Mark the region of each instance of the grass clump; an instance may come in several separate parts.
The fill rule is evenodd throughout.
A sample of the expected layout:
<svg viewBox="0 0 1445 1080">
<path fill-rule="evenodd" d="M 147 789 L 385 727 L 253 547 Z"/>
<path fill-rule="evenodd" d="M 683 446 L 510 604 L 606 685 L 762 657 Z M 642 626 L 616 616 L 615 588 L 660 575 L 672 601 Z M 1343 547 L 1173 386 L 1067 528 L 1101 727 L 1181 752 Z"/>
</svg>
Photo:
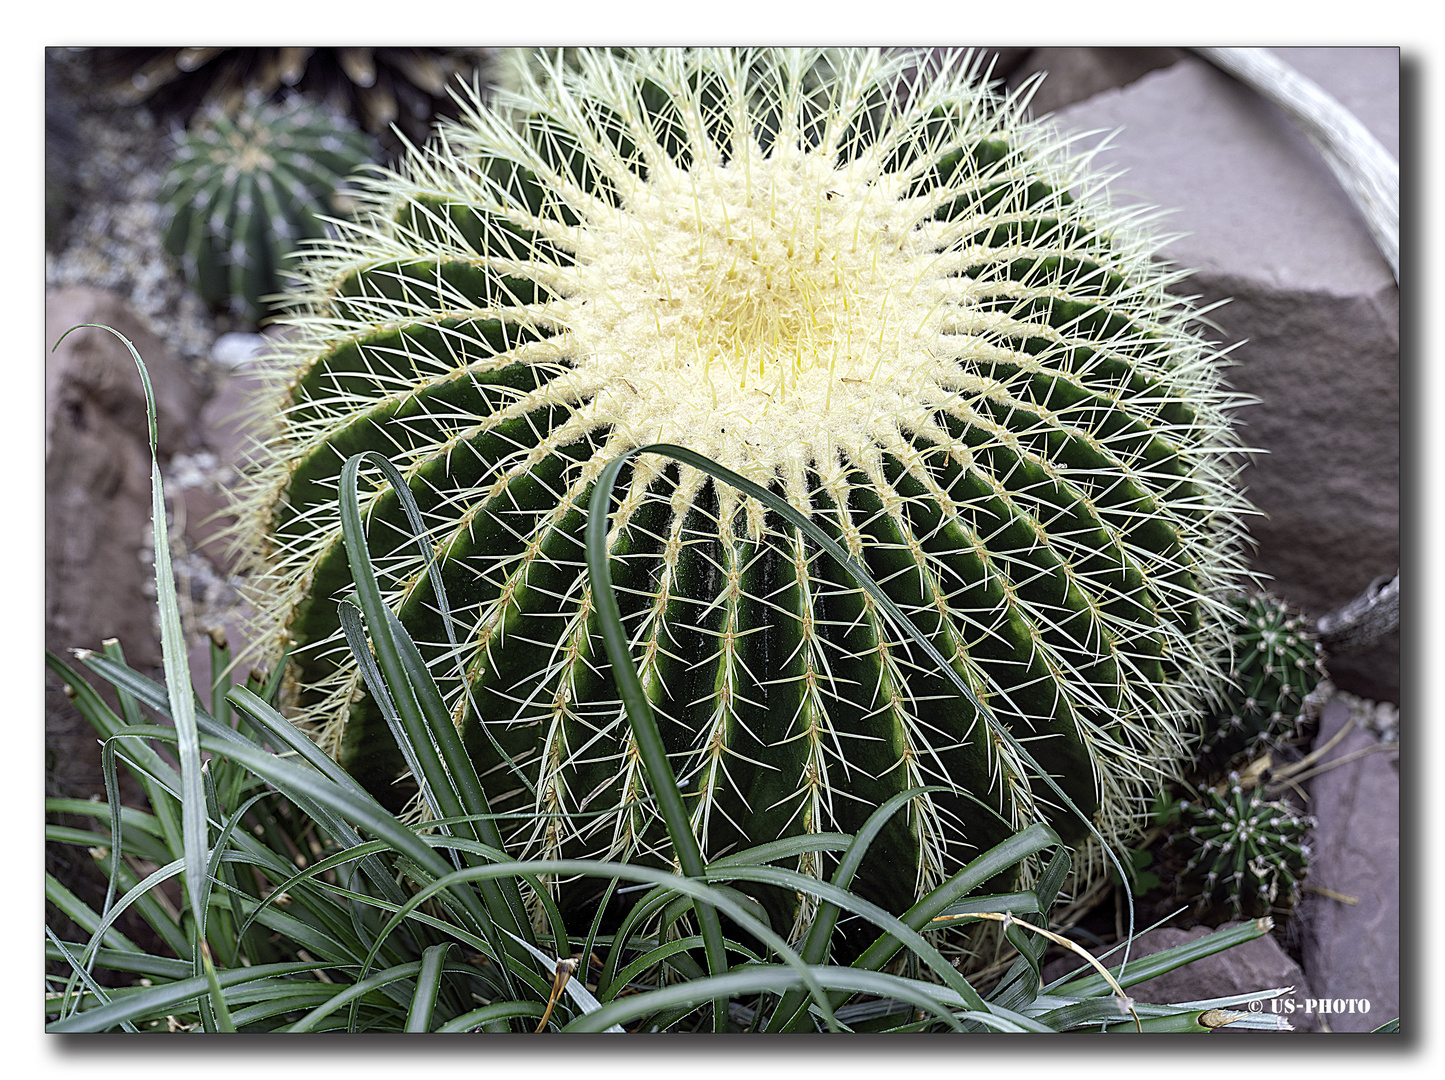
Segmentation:
<svg viewBox="0 0 1445 1080">
<path fill-rule="evenodd" d="M 1126 988 L 1196 957 L 1268 932 L 1265 919 L 1139 961 L 1043 987 L 1039 965 L 1052 934 L 1046 920 L 1071 870 L 1071 852 L 1045 823 L 1030 825 L 977 857 L 899 916 L 849 891 L 853 875 L 887 822 L 925 792 L 910 788 L 877 807 L 858 832 L 789 837 L 674 870 L 602 860 L 513 858 L 500 842 L 500 826 L 415 645 L 383 602 L 374 577 L 359 573 L 341 608 L 349 644 L 410 763 L 428 812 L 420 823 L 389 812 L 276 709 L 280 671 L 234 683 L 220 647 L 209 702 L 193 694 L 166 547 L 159 468 L 153 477 L 165 682 L 148 679 L 127 666 L 118 645 L 78 654 L 79 664 L 115 689 L 119 707 L 111 708 L 72 665 L 53 655 L 46 657 L 104 743 L 106 802 L 49 801 L 52 813 L 88 813 L 93 828 L 49 827 L 48 839 L 91 849 L 111 880 L 99 912 L 50 879 L 46 896 L 88 936 L 69 941 L 46 929 L 48 1032 L 454 1032 L 921 1031 L 1210 1030 L 1222 1025 L 1279 1027 L 1280 1019 L 1235 1009 L 1279 990 L 1175 1006 L 1131 1003 Z M 946 938 L 978 922 L 996 922 L 1019 956 L 985 997 L 943 955 Z M 620 925 L 565 918 L 549 896 L 548 878 L 583 876 L 633 898 Z M 745 890 L 755 884 L 805 893 L 816 913 L 801 938 L 785 939 Z M 648 785 L 681 853 L 688 849 L 675 780 L 648 762 Z M 357 567 L 365 550 L 355 485 L 361 457 L 347 462 L 340 507 Z M 840 921 L 867 928 L 867 945 L 846 965 L 834 955 Z M 153 928 L 161 947 L 145 949 L 115 929 L 127 910 Z M 827 851 L 838 861 L 827 881 L 789 868 L 801 855 Z M 124 769 L 145 792 L 146 807 L 121 807 L 118 779 Z M 1030 889 L 999 892 L 993 886 L 1027 863 L 1036 867 Z M 646 720 L 629 700 L 629 718 L 646 744 Z"/>
</svg>

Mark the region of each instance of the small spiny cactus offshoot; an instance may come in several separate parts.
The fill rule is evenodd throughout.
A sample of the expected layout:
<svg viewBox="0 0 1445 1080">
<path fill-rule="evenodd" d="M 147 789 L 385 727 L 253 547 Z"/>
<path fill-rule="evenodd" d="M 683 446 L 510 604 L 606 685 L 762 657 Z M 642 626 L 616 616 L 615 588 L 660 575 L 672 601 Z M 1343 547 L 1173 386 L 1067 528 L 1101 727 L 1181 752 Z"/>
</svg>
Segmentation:
<svg viewBox="0 0 1445 1080">
<path fill-rule="evenodd" d="M 1222 905 L 1232 918 L 1257 918 L 1277 909 L 1289 910 L 1298 898 L 1299 886 L 1308 869 L 1310 850 L 1306 839 L 1316 820 L 1298 813 L 1285 802 L 1268 801 L 1262 786 L 1246 792 L 1237 773 L 1230 773 L 1224 793 L 1211 788 L 1202 789 L 1194 800 L 1183 800 L 1177 805 L 1178 825 L 1168 844 L 1187 854 L 1188 861 L 1178 880 L 1182 890 L 1190 891 L 1200 909 Z"/>
<path fill-rule="evenodd" d="M 1229 680 L 1207 714 L 1204 739 L 1198 757 L 1203 770 L 1217 769 L 1222 772 L 1229 763 L 1254 752 L 1269 741 L 1293 735 L 1326 674 L 1321 646 L 1302 618 L 1286 602 L 1265 592 L 1247 597 L 1235 597 L 1230 603 L 1237 613 L 1230 642 Z"/>
<path fill-rule="evenodd" d="M 295 713 L 372 792 L 396 801 L 404 763 L 338 631 L 337 599 L 350 585 L 337 508 L 338 472 L 349 455 L 375 449 L 396 461 L 419 505 L 459 630 L 453 647 L 396 495 L 383 485 L 362 492 L 372 554 L 384 591 L 431 667 L 517 855 L 621 858 L 670 865 L 672 856 L 598 632 L 581 542 L 589 495 L 605 464 L 648 443 L 679 443 L 772 490 L 835 539 L 914 621 L 997 722 L 962 697 L 838 564 L 759 502 L 666 457 L 639 455 L 621 476 L 608 548 L 624 623 L 705 858 L 799 833 L 852 832 L 894 793 L 941 784 L 891 820 L 855 879 L 860 893 L 896 912 L 1021 826 L 1045 818 L 1072 840 L 1084 829 L 1015 750 L 1022 744 L 1111 843 L 1136 833 L 1152 790 L 1189 763 L 1203 699 L 1220 677 L 1232 595 L 1249 582 L 1238 454 L 1220 356 L 1193 329 L 1197 312 L 1167 289 L 1183 276 L 1154 261 L 1160 243 L 1101 197 L 1102 179 L 1024 112 L 1028 92 L 998 98 L 966 57 L 935 75 L 873 51 L 583 50 L 486 105 L 478 100 L 399 170 L 367 184 L 362 215 L 308 264 L 276 371 L 279 425 L 244 508 L 266 641 L 292 640 Z M 808 855 L 797 868 L 823 876 L 828 860 Z"/>
<path fill-rule="evenodd" d="M 336 212 L 335 195 L 347 176 L 371 158 L 370 142 L 350 122 L 297 96 L 279 104 L 253 98 L 233 117 L 216 108 L 198 116 L 189 131 L 180 136 L 159 196 L 169 215 L 164 235 L 165 248 L 179 259 L 188 282 L 213 307 L 227 306 L 255 324 L 269 309 L 268 297 L 282 290 L 282 272 L 294 265 L 293 255 L 304 241 L 324 236 L 322 216 Z"/>
</svg>

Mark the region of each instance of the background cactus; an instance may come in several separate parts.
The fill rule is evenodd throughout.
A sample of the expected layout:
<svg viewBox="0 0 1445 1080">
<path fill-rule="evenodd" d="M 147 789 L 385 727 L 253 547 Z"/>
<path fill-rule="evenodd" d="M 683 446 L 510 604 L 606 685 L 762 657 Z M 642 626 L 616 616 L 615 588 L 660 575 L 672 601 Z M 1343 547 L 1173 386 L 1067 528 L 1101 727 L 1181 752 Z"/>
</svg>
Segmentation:
<svg viewBox="0 0 1445 1080">
<path fill-rule="evenodd" d="M 1178 277 L 1150 259 L 1158 245 L 1099 199 L 1096 180 L 1022 115 L 1024 97 L 995 98 L 964 63 L 927 78 L 875 53 L 593 52 L 484 106 L 363 194 L 367 212 L 310 264 L 277 374 L 281 422 L 244 514 L 257 537 L 256 586 L 270 641 L 295 640 L 293 697 L 325 746 L 384 799 L 403 801 L 402 761 L 337 632 L 336 600 L 350 582 L 337 519 L 337 472 L 349 454 L 373 448 L 398 461 L 420 506 L 460 631 L 452 649 L 394 493 L 363 492 L 372 552 L 387 592 L 440 682 L 517 852 L 669 861 L 668 838 L 651 803 L 596 628 L 579 539 L 590 489 L 606 461 L 654 441 L 680 443 L 780 493 L 863 563 L 986 705 L 1112 840 L 1133 832 L 1156 785 L 1189 760 L 1202 696 L 1218 677 L 1231 593 L 1244 583 L 1242 499 L 1218 356 L 1190 329 L 1191 309 L 1165 291 Z M 896 910 L 1023 823 L 1044 817 L 1074 838 L 1083 827 L 834 562 L 762 505 L 662 457 L 639 456 L 624 475 L 608 538 L 624 620 L 706 856 L 805 831 L 852 831 L 888 796 L 914 785 L 943 785 L 895 818 L 859 873 L 858 891 Z"/>
<path fill-rule="evenodd" d="M 281 275 L 301 241 L 322 236 L 325 228 L 318 215 L 335 213 L 334 197 L 343 180 L 371 156 L 369 141 L 351 123 L 296 96 L 279 105 L 253 98 L 233 117 L 218 109 L 205 113 L 179 141 L 160 194 L 169 216 L 164 238 L 166 248 L 180 259 L 187 279 L 206 302 L 214 306 L 229 305 L 255 323 L 269 307 L 262 298 L 279 292 L 284 284 Z"/>
<path fill-rule="evenodd" d="M 1169 846 L 1187 854 L 1188 861 L 1178 880 L 1182 891 L 1187 890 L 1201 909 L 1215 904 L 1226 908 L 1231 918 L 1257 918 L 1276 908 L 1290 909 L 1298 898 L 1300 882 L 1307 872 L 1310 852 L 1306 839 L 1315 819 L 1299 814 L 1288 803 L 1267 801 L 1262 786 L 1246 792 L 1237 773 L 1231 773 L 1224 793 L 1207 787 L 1193 800 L 1182 800 L 1178 805 L 1179 829 L 1170 836 Z"/>
<path fill-rule="evenodd" d="M 1222 686 L 1219 698 L 1208 711 L 1200 757 L 1201 768 L 1222 770 L 1230 761 L 1251 753 L 1270 740 L 1289 737 L 1295 732 L 1316 690 L 1326 675 L 1321 646 L 1302 618 L 1286 602 L 1265 592 L 1251 596 L 1234 598 L 1230 605 L 1238 612 L 1230 642 L 1229 681 Z"/>
<path fill-rule="evenodd" d="M 188 122 L 195 112 L 216 109 L 233 116 L 248 99 L 276 100 L 294 92 L 348 115 L 381 143 L 388 153 L 402 153 L 407 140 L 420 145 L 437 115 L 456 116 L 456 106 L 449 92 L 474 81 L 489 67 L 490 49 L 471 47 L 278 47 L 144 47 L 128 46 L 87 49 L 97 79 L 125 104 L 145 103 L 154 113 Z M 393 125 L 403 133 L 400 139 L 392 132 Z"/>
</svg>

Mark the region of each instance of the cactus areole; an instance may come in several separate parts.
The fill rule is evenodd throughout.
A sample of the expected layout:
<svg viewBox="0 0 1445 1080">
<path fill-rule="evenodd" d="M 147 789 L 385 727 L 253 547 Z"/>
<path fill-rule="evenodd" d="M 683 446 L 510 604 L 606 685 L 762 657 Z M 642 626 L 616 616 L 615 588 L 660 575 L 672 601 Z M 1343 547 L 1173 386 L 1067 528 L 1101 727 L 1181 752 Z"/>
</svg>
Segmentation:
<svg viewBox="0 0 1445 1080">
<path fill-rule="evenodd" d="M 366 194 L 369 210 L 310 263 L 279 369 L 288 397 L 252 492 L 261 595 L 276 640 L 293 639 L 297 712 L 351 771 L 383 798 L 399 798 L 403 762 L 338 633 L 337 599 L 351 584 L 338 524 L 336 476 L 348 455 L 376 449 L 399 464 L 418 502 L 459 631 L 454 651 L 395 493 L 380 482 L 363 494 L 372 556 L 401 620 L 426 655 L 517 855 L 672 860 L 598 632 L 581 542 L 588 497 L 603 466 L 626 451 L 659 441 L 689 447 L 784 497 L 865 567 L 997 718 L 1109 838 L 1128 834 L 1145 807 L 1140 796 L 1187 757 L 1196 707 L 1218 666 L 1228 613 L 1221 599 L 1245 579 L 1237 455 L 1219 357 L 1197 336 L 1144 238 L 1049 131 L 1024 121 L 1022 97 L 996 98 L 966 58 L 931 76 L 877 54 L 660 50 L 590 53 L 468 113 Z M 807 831 L 853 832 L 889 795 L 920 784 L 949 789 L 913 800 L 880 837 L 855 886 L 896 911 L 1023 824 L 1042 819 L 1078 838 L 1084 827 L 829 555 L 759 502 L 665 457 L 643 454 L 622 473 L 609 524 L 611 572 L 635 659 L 706 858 Z M 800 869 L 826 874 L 823 858 L 802 857 Z"/>
</svg>

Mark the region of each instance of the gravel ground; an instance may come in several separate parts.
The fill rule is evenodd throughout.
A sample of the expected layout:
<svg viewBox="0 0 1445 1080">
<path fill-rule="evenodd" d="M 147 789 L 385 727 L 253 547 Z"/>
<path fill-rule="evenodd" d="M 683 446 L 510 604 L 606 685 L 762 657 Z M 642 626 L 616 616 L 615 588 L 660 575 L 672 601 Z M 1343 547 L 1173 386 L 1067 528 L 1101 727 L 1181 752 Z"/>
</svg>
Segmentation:
<svg viewBox="0 0 1445 1080">
<path fill-rule="evenodd" d="M 161 244 L 162 210 L 156 198 L 163 175 L 170 135 L 145 108 L 115 107 L 86 85 L 83 58 L 71 50 L 53 50 L 54 89 L 73 118 L 70 135 L 75 141 L 71 201 L 77 209 L 65 232 L 68 241 L 61 252 L 46 251 L 46 287 L 87 284 L 126 295 L 139 315 L 203 379 L 208 375 L 210 350 L 219 333 L 233 328 L 225 317 L 215 318 L 186 284 Z"/>
<path fill-rule="evenodd" d="M 82 285 L 108 290 L 126 298 L 136 314 L 189 369 L 201 392 L 210 393 L 215 367 L 228 365 L 224 348 L 215 356 L 217 343 L 225 334 L 253 329 L 226 313 L 212 313 L 187 284 L 160 240 L 165 213 L 157 200 L 172 135 L 144 107 L 118 106 L 87 84 L 83 53 L 71 50 L 51 50 L 47 105 L 59 114 L 59 140 L 52 129 L 51 154 L 58 152 L 71 163 L 68 179 L 69 201 L 75 212 L 63 230 L 60 251 L 46 250 L 46 289 Z M 177 498 L 185 488 L 219 482 L 229 473 L 230 464 L 204 453 L 176 455 L 162 465 L 173 514 L 172 536 L 183 616 L 189 628 L 200 631 L 222 624 L 240 602 L 235 582 L 224 577 L 201 553 L 186 550 L 183 515 L 176 521 Z M 136 541 L 145 565 L 153 564 L 153 537 L 148 527 Z"/>
</svg>

